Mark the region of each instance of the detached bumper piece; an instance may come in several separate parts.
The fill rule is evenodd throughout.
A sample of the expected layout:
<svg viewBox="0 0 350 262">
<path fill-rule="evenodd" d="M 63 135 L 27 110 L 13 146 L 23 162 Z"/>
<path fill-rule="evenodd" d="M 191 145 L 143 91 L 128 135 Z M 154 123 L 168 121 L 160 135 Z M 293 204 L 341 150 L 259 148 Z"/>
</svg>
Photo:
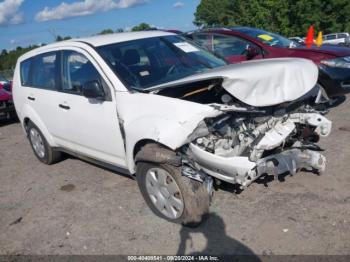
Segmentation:
<svg viewBox="0 0 350 262">
<path fill-rule="evenodd" d="M 307 169 L 311 168 L 320 172 L 324 172 L 326 165 L 326 158 L 321 154 L 315 151 L 307 150 L 294 149 L 290 149 L 279 154 L 272 155 L 265 158 L 259 160 L 256 167 L 257 175 L 258 176 L 266 174 L 277 176 L 287 172 L 291 174 L 295 174 L 299 170 L 303 168 Z"/>
<path fill-rule="evenodd" d="M 303 168 L 316 170 L 322 173 L 325 169 L 326 163 L 326 158 L 318 152 L 310 150 L 303 150 L 294 148 L 260 159 L 256 162 L 250 161 L 248 157 L 244 157 L 240 156 L 236 157 L 223 157 L 212 154 L 191 143 L 190 148 L 194 162 L 195 161 L 197 170 L 199 170 L 211 176 L 230 183 L 239 184 L 245 187 L 249 185 L 260 176 L 265 174 L 277 176 L 286 173 L 294 174 L 299 170 Z"/>
</svg>

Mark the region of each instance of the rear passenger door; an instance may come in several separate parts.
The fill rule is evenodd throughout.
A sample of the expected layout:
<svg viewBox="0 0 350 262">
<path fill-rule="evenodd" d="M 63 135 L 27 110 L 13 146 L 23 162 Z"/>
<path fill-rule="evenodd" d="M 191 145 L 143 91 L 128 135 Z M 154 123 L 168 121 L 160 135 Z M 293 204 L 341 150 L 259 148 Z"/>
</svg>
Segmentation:
<svg viewBox="0 0 350 262">
<path fill-rule="evenodd" d="M 59 109 L 57 102 L 62 98 L 62 94 L 58 91 L 61 84 L 60 77 L 60 62 L 61 64 L 60 52 L 47 52 L 36 56 L 22 62 L 21 65 L 21 76 L 22 86 L 21 91 L 25 100 L 27 105 L 31 108 L 35 118 L 34 122 L 38 125 L 44 126 L 52 137 L 54 138 L 54 142 L 60 146 L 61 134 L 67 132 L 66 128 L 64 115 Z M 37 123 L 39 121 L 42 123 Z"/>
<path fill-rule="evenodd" d="M 108 84 L 108 80 L 96 62 L 89 54 L 82 50 L 78 49 L 74 50 L 62 50 L 62 78 L 61 93 L 65 94 L 57 104 L 64 115 L 67 126 L 66 132 L 62 135 L 68 148 L 73 148 L 75 152 L 112 164 L 125 168 L 125 155 L 124 142 L 120 128 L 116 108 L 116 103 L 114 95 Z M 97 81 L 104 89 L 106 95 L 103 100 L 89 99 L 83 96 L 82 91 L 84 84 L 92 81 Z"/>
</svg>

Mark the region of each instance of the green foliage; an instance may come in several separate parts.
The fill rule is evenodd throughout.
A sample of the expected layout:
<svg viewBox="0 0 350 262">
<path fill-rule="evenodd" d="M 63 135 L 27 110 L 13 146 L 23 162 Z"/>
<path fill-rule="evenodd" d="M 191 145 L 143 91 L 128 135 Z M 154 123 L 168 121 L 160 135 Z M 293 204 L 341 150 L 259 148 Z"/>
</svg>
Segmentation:
<svg viewBox="0 0 350 262">
<path fill-rule="evenodd" d="M 14 50 L 10 51 L 2 50 L 1 54 L 0 55 L 0 71 L 4 70 L 13 69 L 14 69 L 17 59 L 23 54 L 33 49 L 39 47 L 35 45 L 31 45 L 33 46 L 25 47 L 27 48 L 18 47 Z"/>
<path fill-rule="evenodd" d="M 245 0 L 202 0 L 198 6 L 196 11 L 194 24 L 198 26 L 228 26 L 241 25 L 261 28 L 288 36 L 302 36 L 306 35 L 308 27 L 313 24 L 316 31 L 323 31 L 324 34 L 335 32 L 350 31 L 350 0 Z"/>
<path fill-rule="evenodd" d="M 133 27 L 132 30 L 133 31 L 142 31 L 150 29 L 152 29 L 152 28 L 149 24 L 145 23 L 142 23 L 138 25 Z"/>
<path fill-rule="evenodd" d="M 112 34 L 115 32 L 111 29 L 106 29 L 102 30 L 100 33 L 97 34 L 101 35 Z"/>
<path fill-rule="evenodd" d="M 59 35 L 58 35 L 55 40 L 57 42 L 66 40 L 73 39 L 69 36 L 67 36 L 63 37 Z"/>
</svg>

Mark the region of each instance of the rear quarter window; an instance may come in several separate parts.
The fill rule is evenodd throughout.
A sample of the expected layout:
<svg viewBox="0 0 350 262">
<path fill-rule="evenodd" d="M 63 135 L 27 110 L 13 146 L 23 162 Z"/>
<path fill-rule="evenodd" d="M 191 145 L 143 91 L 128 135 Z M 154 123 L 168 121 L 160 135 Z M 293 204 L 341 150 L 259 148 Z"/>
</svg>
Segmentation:
<svg viewBox="0 0 350 262">
<path fill-rule="evenodd" d="M 49 52 L 51 53 L 42 54 L 23 61 L 20 66 L 21 78 L 21 82 L 22 86 L 25 86 L 38 88 L 52 90 L 57 90 L 59 76 L 58 74 L 59 68 L 59 64 L 58 53 L 54 52 Z"/>
<path fill-rule="evenodd" d="M 347 36 L 347 34 L 343 33 L 341 33 L 337 35 L 337 38 L 346 38 Z"/>
<path fill-rule="evenodd" d="M 24 86 L 31 86 L 32 84 L 32 79 L 30 76 L 30 69 L 32 65 L 34 58 L 29 58 L 31 59 L 23 60 L 25 61 L 21 62 L 20 67 L 21 85 Z"/>
</svg>

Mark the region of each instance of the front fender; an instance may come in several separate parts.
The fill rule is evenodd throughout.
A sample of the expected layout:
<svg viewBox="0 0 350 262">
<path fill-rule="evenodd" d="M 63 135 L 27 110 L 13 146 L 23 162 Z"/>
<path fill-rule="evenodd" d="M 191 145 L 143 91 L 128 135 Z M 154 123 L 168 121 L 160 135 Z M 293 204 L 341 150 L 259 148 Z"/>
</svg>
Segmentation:
<svg viewBox="0 0 350 262">
<path fill-rule="evenodd" d="M 118 114 L 122 129 L 124 129 L 125 137 L 126 162 L 130 173 L 135 173 L 135 169 L 134 150 L 136 145 L 139 141 L 146 140 L 154 141 L 174 150 L 189 142 L 188 137 L 203 119 L 209 117 L 214 117 L 222 113 L 222 112 L 210 106 L 158 95 L 139 93 L 116 92 Z"/>
</svg>

